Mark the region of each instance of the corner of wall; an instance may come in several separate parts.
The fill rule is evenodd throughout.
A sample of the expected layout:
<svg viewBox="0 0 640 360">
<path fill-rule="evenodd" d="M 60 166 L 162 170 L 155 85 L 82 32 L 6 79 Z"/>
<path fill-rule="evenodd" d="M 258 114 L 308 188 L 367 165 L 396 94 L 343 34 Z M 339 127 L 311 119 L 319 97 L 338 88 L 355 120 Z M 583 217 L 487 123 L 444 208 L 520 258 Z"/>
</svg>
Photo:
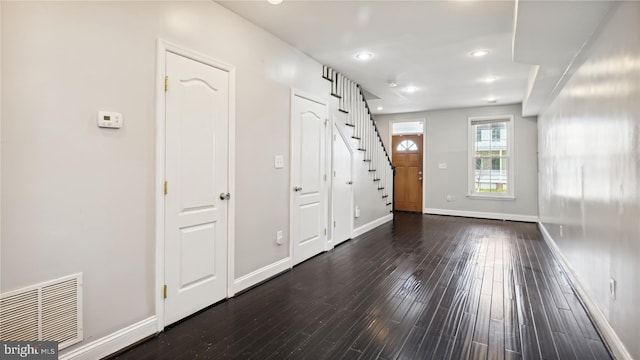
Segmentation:
<svg viewBox="0 0 640 360">
<path fill-rule="evenodd" d="M 615 359 L 633 360 L 633 359 L 621 340 L 598 306 L 596 301 L 585 287 L 575 271 L 571 266 L 569 262 L 564 256 L 556 243 L 542 222 L 540 220 L 537 224 L 544 239 L 558 262 L 570 279 L 570 284 L 574 291 L 578 294 L 578 298 L 581 302 L 602 338 Z"/>
</svg>

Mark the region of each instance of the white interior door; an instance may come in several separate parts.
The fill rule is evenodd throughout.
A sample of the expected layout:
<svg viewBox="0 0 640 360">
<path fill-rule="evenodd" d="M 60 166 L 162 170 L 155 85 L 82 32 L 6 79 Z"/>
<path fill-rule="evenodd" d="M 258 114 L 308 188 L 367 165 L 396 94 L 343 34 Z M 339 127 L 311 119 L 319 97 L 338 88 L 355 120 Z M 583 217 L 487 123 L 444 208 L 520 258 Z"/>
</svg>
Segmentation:
<svg viewBox="0 0 640 360">
<path fill-rule="evenodd" d="M 166 133 L 165 176 L 166 180 L 165 219 L 165 278 L 166 286 L 165 313 L 165 325 L 175 322 L 226 297 L 227 281 L 227 231 L 228 201 L 220 195 L 228 192 L 228 131 L 229 109 L 229 72 L 167 51 L 166 56 L 166 74 L 168 78 L 168 89 L 166 93 Z"/>
<path fill-rule="evenodd" d="M 323 251 L 325 247 L 326 238 L 325 153 L 326 107 L 327 106 L 294 94 L 292 105 L 292 202 L 293 207 L 291 216 L 292 238 L 292 257 L 294 265 L 299 263 Z"/>
<path fill-rule="evenodd" d="M 352 236 L 353 219 L 352 202 L 353 204 L 352 184 L 352 154 L 350 146 L 337 127 L 334 127 L 333 144 L 333 181 L 332 185 L 333 223 L 333 231 L 332 236 L 334 246 L 343 242 Z"/>
</svg>

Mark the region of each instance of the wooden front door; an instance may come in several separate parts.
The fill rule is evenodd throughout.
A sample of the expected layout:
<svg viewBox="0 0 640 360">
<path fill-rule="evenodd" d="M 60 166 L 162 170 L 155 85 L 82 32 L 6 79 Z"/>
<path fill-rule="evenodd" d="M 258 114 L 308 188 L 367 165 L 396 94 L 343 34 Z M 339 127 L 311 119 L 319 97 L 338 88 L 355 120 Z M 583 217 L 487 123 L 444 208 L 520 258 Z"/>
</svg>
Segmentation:
<svg viewBox="0 0 640 360">
<path fill-rule="evenodd" d="M 422 212 L 422 189 L 423 167 L 423 134 L 418 135 L 394 135 L 392 138 L 392 153 L 393 163 L 396 168 L 395 185 L 394 189 L 395 197 L 395 210 L 417 212 Z"/>
</svg>

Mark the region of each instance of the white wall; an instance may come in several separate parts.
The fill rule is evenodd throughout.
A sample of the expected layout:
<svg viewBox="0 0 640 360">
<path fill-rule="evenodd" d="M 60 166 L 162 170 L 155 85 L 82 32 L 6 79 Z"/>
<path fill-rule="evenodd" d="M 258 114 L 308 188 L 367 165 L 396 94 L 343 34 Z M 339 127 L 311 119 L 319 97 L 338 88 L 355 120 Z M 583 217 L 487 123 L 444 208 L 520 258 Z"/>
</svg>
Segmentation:
<svg viewBox="0 0 640 360">
<path fill-rule="evenodd" d="M 521 117 L 521 105 L 503 105 L 482 107 L 431 111 L 401 114 L 379 115 L 374 118 L 385 142 L 385 146 L 389 147 L 389 122 L 393 120 L 405 120 L 426 119 L 425 130 L 425 155 L 423 207 L 430 212 L 458 214 L 471 213 L 505 214 L 514 219 L 524 219 L 535 221 L 538 215 L 537 202 L 537 126 L 535 117 Z M 500 200 L 472 199 L 467 197 L 468 191 L 468 118 L 474 116 L 503 115 L 514 115 L 515 200 Z M 439 169 L 439 163 L 447 163 L 447 169 Z M 456 201 L 447 201 L 447 195 L 455 196 Z"/>
<path fill-rule="evenodd" d="M 155 226 L 154 216 L 155 138 L 155 85 L 156 38 L 165 39 L 235 66 L 237 72 L 236 211 L 236 278 L 287 257 L 289 245 L 275 245 L 276 230 L 283 230 L 289 239 L 289 139 L 290 87 L 328 98 L 330 84 L 321 78 L 320 64 L 213 2 L 160 2 L 2 2 L 2 160 L 2 292 L 77 272 L 84 272 L 84 342 L 95 340 L 154 314 L 154 299 L 159 290 L 154 286 Z M 124 114 L 124 126 L 120 131 L 98 129 L 95 123 L 98 110 L 113 110 Z M 272 164 L 277 153 L 286 156 L 285 169 L 276 170 Z"/>
<path fill-rule="evenodd" d="M 2 70 L 2 26 L 2 1 L 0 1 L 0 174 L 2 173 L 2 160 L 1 162 L 2 156 L 2 101 Z M 1 274 L 2 264 L 2 258 L 1 254 L 2 244 L 2 222 L 0 221 L 0 293 L 2 288 L 2 278 Z M 1 212 L 2 204 L 2 195 L 1 188 L 2 190 L 1 179 L 0 175 L 0 219 L 2 218 L 2 210 Z"/>
<path fill-rule="evenodd" d="M 539 200 L 541 221 L 568 262 L 578 280 L 620 338 L 633 358 L 640 358 L 640 312 L 638 305 L 640 298 L 640 194 L 640 75 L 640 39 L 636 34 L 640 33 L 640 2 L 622 2 L 614 11 L 582 55 L 583 61 L 547 110 L 542 113 L 539 120 L 540 176 Z M 617 280 L 617 294 L 615 300 L 609 296 L 609 278 Z"/>
</svg>

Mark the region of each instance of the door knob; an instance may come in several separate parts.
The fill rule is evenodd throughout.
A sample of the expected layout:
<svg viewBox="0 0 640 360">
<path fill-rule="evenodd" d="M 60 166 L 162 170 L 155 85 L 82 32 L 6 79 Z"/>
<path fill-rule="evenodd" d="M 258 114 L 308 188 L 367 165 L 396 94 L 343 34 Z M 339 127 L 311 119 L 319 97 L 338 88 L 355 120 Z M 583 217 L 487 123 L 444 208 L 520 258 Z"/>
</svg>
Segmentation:
<svg viewBox="0 0 640 360">
<path fill-rule="evenodd" d="M 295 187 L 293 188 L 294 192 L 298 192 L 302 191 L 302 187 Z"/>
<path fill-rule="evenodd" d="M 422 181 L 422 176 L 421 178 L 420 176 L 418 180 Z"/>
<path fill-rule="evenodd" d="M 226 193 L 222 192 L 224 193 L 220 193 L 219 198 L 222 200 L 229 200 L 230 198 L 230 193 Z"/>
</svg>

